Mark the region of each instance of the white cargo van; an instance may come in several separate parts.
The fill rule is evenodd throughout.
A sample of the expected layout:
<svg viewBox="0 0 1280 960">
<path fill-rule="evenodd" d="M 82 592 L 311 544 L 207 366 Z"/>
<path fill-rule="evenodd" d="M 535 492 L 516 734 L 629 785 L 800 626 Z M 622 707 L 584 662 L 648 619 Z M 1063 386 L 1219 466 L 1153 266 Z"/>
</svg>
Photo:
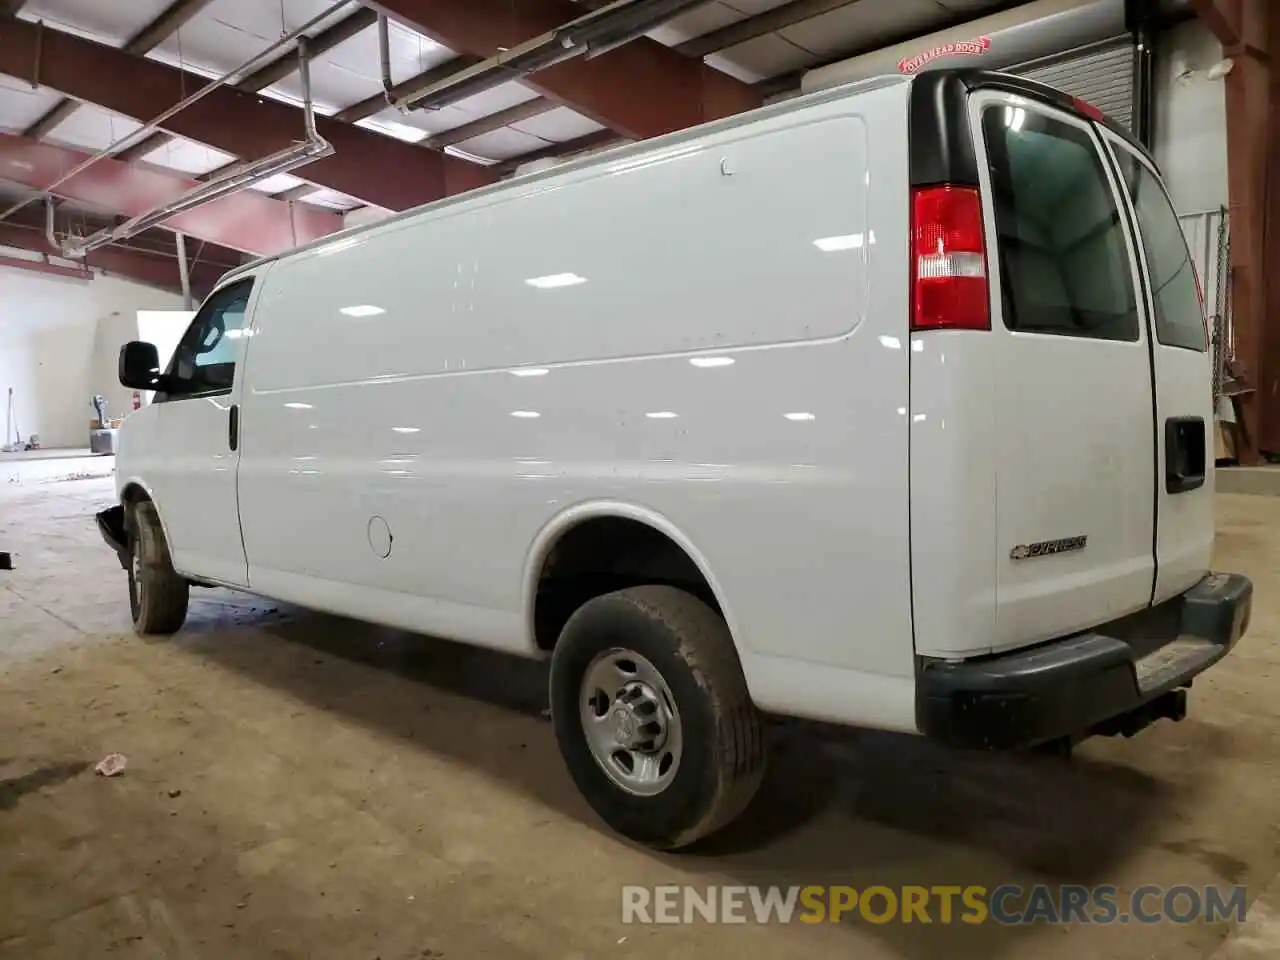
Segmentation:
<svg viewBox="0 0 1280 960">
<path fill-rule="evenodd" d="M 1132 733 L 1159 717 L 1181 718 L 1191 679 L 1226 654 L 1248 625 L 1252 587 L 1245 577 L 1208 571 L 1213 538 L 1210 373 L 1198 284 L 1170 202 L 1148 154 L 1088 105 L 1022 79 L 980 72 L 944 71 L 856 83 L 476 191 L 232 271 L 202 306 L 165 371 L 148 343 L 125 345 L 120 380 L 157 395 L 122 428 L 117 469 L 120 503 L 98 519 L 127 570 L 135 627 L 168 634 L 183 624 L 190 584 L 226 586 L 317 609 L 550 661 L 553 726 L 572 777 L 604 821 L 652 846 L 684 846 L 742 811 L 762 777 L 762 711 L 919 734 L 969 748 L 1069 745 L 1093 734 Z"/>
</svg>

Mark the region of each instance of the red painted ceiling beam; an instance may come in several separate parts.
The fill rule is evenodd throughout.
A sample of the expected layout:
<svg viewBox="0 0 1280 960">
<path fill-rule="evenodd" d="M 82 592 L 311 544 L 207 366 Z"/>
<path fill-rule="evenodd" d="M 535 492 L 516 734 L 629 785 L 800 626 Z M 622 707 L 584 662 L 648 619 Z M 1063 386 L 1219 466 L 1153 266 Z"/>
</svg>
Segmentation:
<svg viewBox="0 0 1280 960">
<path fill-rule="evenodd" d="M 751 86 L 648 38 L 640 38 L 592 60 L 580 56 L 520 80 L 553 101 L 574 109 L 628 137 L 642 139 L 759 107 L 762 97 Z M 366 3 L 454 50 L 486 58 L 562 26 L 585 13 L 583 6 L 568 0 L 404 0 L 370 0 Z"/>
<path fill-rule="evenodd" d="M 0 255 L 0 267 L 15 269 L 22 271 L 55 276 L 68 279 L 87 280 L 92 279 L 92 273 L 86 268 L 81 268 L 58 265 L 41 260 L 31 260 L 5 255 Z"/>
<path fill-rule="evenodd" d="M 91 252 L 86 260 L 88 266 L 129 280 L 179 293 L 181 285 L 177 261 L 169 257 L 111 245 Z M 0 222 L 0 246 L 27 250 L 57 256 L 59 252 L 50 246 L 40 230 L 8 222 Z M 198 298 L 206 295 L 229 268 L 219 264 L 201 262 L 192 265 L 191 278 L 193 291 Z"/>
<path fill-rule="evenodd" d="M 251 254 L 270 256 L 341 230 L 342 216 L 310 206 L 283 202 L 250 190 L 243 190 L 177 215 L 164 224 L 169 229 Z M 201 185 L 198 181 L 164 170 L 103 158 L 56 188 L 55 195 L 129 217 L 146 213 Z M 57 146 L 14 135 L 0 134 L 0 177 L 42 192 L 91 155 L 85 152 Z"/>
<path fill-rule="evenodd" d="M 155 117 L 208 83 L 206 78 L 93 41 L 19 19 L 0 24 L 0 73 L 54 89 L 66 95 L 142 121 Z M 496 175 L 488 169 L 330 118 L 317 117 L 318 130 L 335 148 L 336 154 L 303 167 L 296 174 L 311 182 L 391 210 L 403 210 L 492 180 Z M 303 138 L 302 111 L 293 106 L 225 86 L 164 122 L 165 130 L 248 160 L 263 157 Z"/>
</svg>

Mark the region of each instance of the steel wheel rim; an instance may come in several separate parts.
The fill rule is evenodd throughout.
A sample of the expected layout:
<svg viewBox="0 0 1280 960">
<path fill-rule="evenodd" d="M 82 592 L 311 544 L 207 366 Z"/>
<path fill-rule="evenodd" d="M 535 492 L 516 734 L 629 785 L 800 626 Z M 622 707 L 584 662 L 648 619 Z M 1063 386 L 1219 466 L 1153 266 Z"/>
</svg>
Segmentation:
<svg viewBox="0 0 1280 960">
<path fill-rule="evenodd" d="M 142 609 L 144 588 L 144 583 L 142 563 L 140 538 L 134 536 L 131 554 L 131 567 L 130 571 L 135 603 L 135 614 Z"/>
<path fill-rule="evenodd" d="M 654 796 L 670 786 L 679 768 L 683 744 L 681 719 L 668 684 L 654 665 L 636 652 L 622 648 L 613 648 L 597 655 L 584 672 L 579 695 L 580 716 L 586 741 L 593 758 L 611 780 L 624 791 L 639 796 Z"/>
</svg>

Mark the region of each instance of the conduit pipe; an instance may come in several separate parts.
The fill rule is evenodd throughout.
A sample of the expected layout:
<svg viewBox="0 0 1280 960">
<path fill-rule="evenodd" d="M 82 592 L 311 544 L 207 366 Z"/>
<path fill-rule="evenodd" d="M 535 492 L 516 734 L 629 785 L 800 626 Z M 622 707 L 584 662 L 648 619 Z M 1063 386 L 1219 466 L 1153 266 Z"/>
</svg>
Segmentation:
<svg viewBox="0 0 1280 960">
<path fill-rule="evenodd" d="M 306 139 L 260 160 L 194 188 L 175 200 L 148 212 L 69 244 L 59 244 L 64 256 L 77 259 L 102 246 L 129 238 L 188 210 L 244 189 L 274 176 L 286 173 L 334 152 L 330 143 L 320 136 L 316 128 L 310 78 L 310 66 L 306 53 L 305 42 L 300 40 L 298 44 L 300 74 L 304 99 L 304 119 Z"/>
<path fill-rule="evenodd" d="M 334 149 L 316 132 L 310 85 L 309 65 L 305 55 L 306 32 L 345 7 L 347 0 L 338 0 L 322 12 L 283 36 L 245 63 L 206 85 L 137 129 L 92 155 L 50 184 L 40 194 L 21 200 L 0 214 L 1 222 L 41 196 L 52 196 L 56 188 L 76 177 L 98 161 L 134 145 L 160 128 L 163 122 L 216 90 L 256 70 L 261 62 L 289 45 L 297 46 L 304 88 L 304 118 L 307 136 L 306 142 L 289 147 L 228 176 L 203 185 L 153 212 L 134 218 L 110 233 L 114 234 L 130 224 L 135 225 L 129 232 L 97 241 L 90 247 L 87 242 L 104 235 L 104 231 L 76 243 L 63 255 L 81 257 L 91 249 L 135 234 L 175 215 L 270 176 L 289 171 L 307 162 L 332 153 Z M 61 250 L 65 245 L 52 240 Z"/>
<path fill-rule="evenodd" d="M 574 20 L 564 26 L 503 51 L 493 57 L 401 96 L 392 103 L 401 111 L 438 108 L 579 56 L 590 58 L 601 55 L 642 36 L 673 17 L 703 4 L 708 0 L 619 0 Z M 384 63 L 384 78 L 388 68 Z"/>
</svg>

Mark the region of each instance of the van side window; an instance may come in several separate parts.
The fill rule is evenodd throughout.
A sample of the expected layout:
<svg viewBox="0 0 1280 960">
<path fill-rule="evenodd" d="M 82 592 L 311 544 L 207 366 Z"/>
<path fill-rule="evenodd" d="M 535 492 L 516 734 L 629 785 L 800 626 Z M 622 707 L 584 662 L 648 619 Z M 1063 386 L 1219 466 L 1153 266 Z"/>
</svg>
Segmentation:
<svg viewBox="0 0 1280 960">
<path fill-rule="evenodd" d="M 1087 131 L 1032 110 L 1010 105 L 987 108 L 982 123 L 988 153 L 995 213 L 1005 326 L 1008 330 L 1136 342 L 1140 333 L 1133 276 L 1116 196 L 1109 183 L 1099 150 Z"/>
<path fill-rule="evenodd" d="M 1154 322 L 1157 338 L 1163 344 L 1205 352 L 1207 348 L 1201 302 L 1194 268 L 1183 233 L 1169 198 L 1156 176 L 1127 150 L 1118 147 L 1115 152 L 1122 176 L 1133 203 L 1142 237 L 1154 304 Z"/>
<path fill-rule="evenodd" d="M 253 283 L 251 278 L 227 286 L 217 291 L 205 302 L 178 343 L 167 372 L 171 380 L 171 387 L 156 401 L 170 401 L 192 396 L 207 396 L 230 393 L 234 381 L 236 340 L 241 336 Z"/>
</svg>

